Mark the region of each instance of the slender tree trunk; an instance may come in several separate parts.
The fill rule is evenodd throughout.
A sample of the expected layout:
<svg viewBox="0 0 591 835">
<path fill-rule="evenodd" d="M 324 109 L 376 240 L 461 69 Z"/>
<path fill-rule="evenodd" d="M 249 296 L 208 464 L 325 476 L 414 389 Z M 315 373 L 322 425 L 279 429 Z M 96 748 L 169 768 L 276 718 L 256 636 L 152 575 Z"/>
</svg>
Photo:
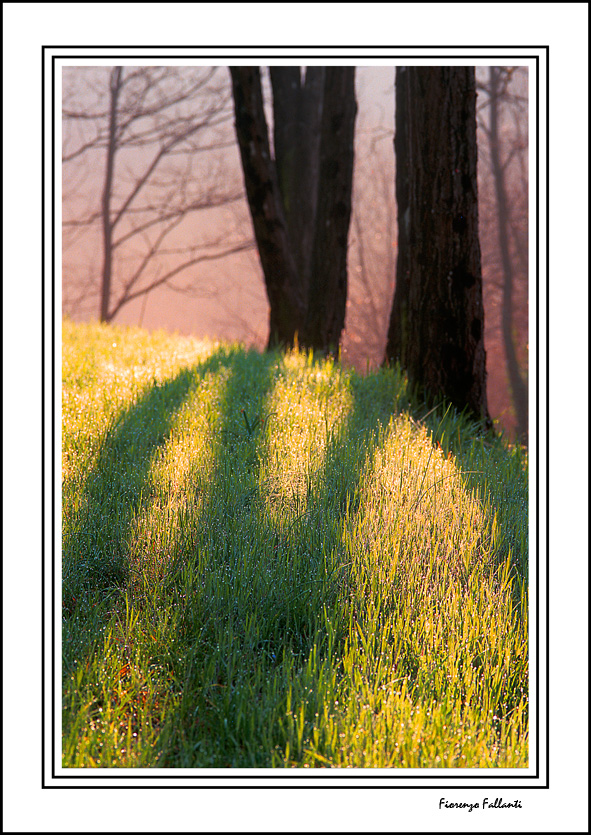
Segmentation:
<svg viewBox="0 0 591 835">
<path fill-rule="evenodd" d="M 240 150 L 246 190 L 270 307 L 270 323 L 268 347 L 276 345 L 293 345 L 296 333 L 301 330 L 304 319 L 305 303 L 292 250 L 275 167 L 271 154 L 267 126 L 264 111 L 259 67 L 231 67 L 231 73 L 234 99 L 236 131 Z"/>
<path fill-rule="evenodd" d="M 103 248 L 103 262 L 101 292 L 100 321 L 105 322 L 110 321 L 110 297 L 112 274 L 113 250 L 113 226 L 111 218 L 111 205 L 115 159 L 117 148 L 117 130 L 118 100 L 121 87 L 123 67 L 115 67 L 111 73 L 110 84 L 110 102 L 109 125 L 105 178 L 101 202 L 102 216 Z"/>
<path fill-rule="evenodd" d="M 320 139 L 319 190 L 310 275 L 310 285 L 304 342 L 307 346 L 323 351 L 335 351 L 338 347 L 345 322 L 347 293 L 347 256 L 352 196 L 354 149 L 354 130 L 357 107 L 355 97 L 355 67 L 326 67 L 325 86 Z"/>
<path fill-rule="evenodd" d="M 472 415 L 490 425 L 487 403 L 481 265 L 478 233 L 477 160 L 475 107 L 476 95 L 474 67 L 398 67 L 396 75 L 396 187 L 399 229 L 396 286 L 387 342 L 386 359 L 400 362 L 407 371 L 411 382 L 433 399 L 446 398 L 460 410 L 467 409 Z"/>
<path fill-rule="evenodd" d="M 408 82 L 408 68 L 397 68 L 395 89 L 396 127 L 394 143 L 395 159 L 395 190 L 398 224 L 396 274 L 395 291 L 393 300 L 386 347 L 386 360 L 398 361 L 403 368 L 408 368 L 411 347 L 410 342 L 409 310 L 411 270 L 411 173 L 414 165 L 412 135 L 412 125 L 410 120 L 411 94 Z"/>
<path fill-rule="evenodd" d="M 502 329 L 510 388 L 517 421 L 517 435 L 522 441 L 526 441 L 528 433 L 528 396 L 527 387 L 521 375 L 515 347 L 513 331 L 513 287 L 514 283 L 513 268 L 509 248 L 509 214 L 505 183 L 504 168 L 501 162 L 500 142 L 498 122 L 499 110 L 498 98 L 500 90 L 499 67 L 490 67 L 489 81 L 490 87 L 490 128 L 488 134 L 498 213 L 498 227 L 499 245 L 504 275 L 502 301 Z"/>
</svg>

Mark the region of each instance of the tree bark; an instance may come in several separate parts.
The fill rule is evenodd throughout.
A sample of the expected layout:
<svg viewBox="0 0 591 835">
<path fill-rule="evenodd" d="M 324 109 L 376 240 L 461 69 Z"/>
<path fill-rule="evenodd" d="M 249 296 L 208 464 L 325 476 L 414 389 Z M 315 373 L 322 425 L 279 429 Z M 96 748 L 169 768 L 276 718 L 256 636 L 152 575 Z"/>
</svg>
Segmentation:
<svg viewBox="0 0 591 835">
<path fill-rule="evenodd" d="M 113 245 L 113 225 L 111 217 L 111 202 L 113 187 L 113 180 L 117 147 L 117 125 L 118 101 L 121 84 L 123 67 L 115 67 L 112 71 L 110 81 L 110 101 L 107 152 L 105 171 L 105 178 L 101 203 L 101 207 L 103 242 L 103 261 L 101 289 L 100 321 L 109 322 L 111 317 L 110 312 L 110 298 L 112 275 Z"/>
<path fill-rule="evenodd" d="M 445 399 L 490 426 L 486 393 L 486 365 L 484 343 L 484 317 L 478 221 L 476 124 L 475 108 L 476 96 L 474 67 L 398 67 L 396 75 L 396 187 L 399 235 L 395 293 L 387 341 L 386 360 L 400 362 L 408 373 L 410 383 L 419 388 L 432 400 Z"/>
<path fill-rule="evenodd" d="M 304 320 L 305 302 L 291 245 L 275 166 L 272 159 L 264 110 L 259 67 L 231 67 L 231 72 L 234 101 L 236 133 L 240 150 L 246 190 L 270 307 L 270 323 L 268 347 L 279 345 L 292 346 Z"/>
<path fill-rule="evenodd" d="M 319 190 L 310 275 L 310 284 L 304 342 L 308 346 L 324 352 L 337 350 L 345 322 L 347 291 L 347 256 L 352 196 L 354 149 L 354 130 L 357 107 L 355 97 L 355 67 L 327 67 L 320 137 Z"/>
<path fill-rule="evenodd" d="M 323 100 L 325 67 L 308 67 L 303 81 L 300 67 L 271 67 L 270 72 L 273 94 L 274 151 L 277 174 L 291 245 L 299 276 L 303 298 L 308 301 L 310 266 L 316 219 L 318 191 L 320 136 L 320 129 Z"/>
<path fill-rule="evenodd" d="M 502 297 L 502 328 L 509 382 L 517 423 L 516 431 L 519 439 L 526 441 L 528 434 L 528 397 L 527 386 L 522 378 L 514 342 L 513 327 L 513 287 L 514 283 L 512 262 L 509 247 L 509 214 L 506 191 L 504 168 L 501 161 L 500 142 L 498 123 L 500 84 L 500 71 L 498 67 L 490 67 L 489 77 L 490 111 L 489 147 L 494 180 L 498 214 L 498 238 L 504 277 Z"/>
</svg>

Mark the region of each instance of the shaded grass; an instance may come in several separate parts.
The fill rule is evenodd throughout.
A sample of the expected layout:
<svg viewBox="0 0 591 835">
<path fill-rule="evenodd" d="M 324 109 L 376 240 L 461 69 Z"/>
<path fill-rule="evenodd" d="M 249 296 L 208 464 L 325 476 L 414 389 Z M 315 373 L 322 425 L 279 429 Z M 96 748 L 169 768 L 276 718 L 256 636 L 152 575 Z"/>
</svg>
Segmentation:
<svg viewBox="0 0 591 835">
<path fill-rule="evenodd" d="M 295 352 L 263 354 L 136 330 L 64 323 L 63 454 L 63 764 L 67 767 L 299 767 L 523 767 L 527 765 L 527 464 L 523 451 L 483 436 L 456 412 L 410 404 L 403 377 L 392 368 L 362 378 L 334 363 Z"/>
</svg>

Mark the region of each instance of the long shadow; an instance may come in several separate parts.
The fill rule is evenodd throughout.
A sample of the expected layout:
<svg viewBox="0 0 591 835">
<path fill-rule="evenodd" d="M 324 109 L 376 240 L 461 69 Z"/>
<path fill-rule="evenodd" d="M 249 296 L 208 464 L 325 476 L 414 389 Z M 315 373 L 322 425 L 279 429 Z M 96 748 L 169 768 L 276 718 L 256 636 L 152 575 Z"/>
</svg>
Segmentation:
<svg viewBox="0 0 591 835">
<path fill-rule="evenodd" d="M 130 576 L 129 541 L 135 519 L 150 506 L 154 493 L 152 469 L 160 450 L 171 436 L 175 417 L 205 374 L 218 371 L 224 362 L 223 355 L 215 353 L 195 367 L 183 369 L 174 377 L 160 384 L 155 381 L 144 389 L 110 424 L 103 435 L 96 460 L 84 479 L 77 508 L 69 510 L 62 541 L 62 613 L 64 650 L 64 674 L 69 672 L 68 657 L 78 661 L 93 648 L 101 626 L 107 622 L 120 597 L 125 593 Z M 80 631 L 79 623 L 87 625 Z"/>
<path fill-rule="evenodd" d="M 261 446 L 268 418 L 267 406 L 280 365 L 279 355 L 231 348 L 217 354 L 209 369 L 223 371 L 225 379 L 219 409 L 219 420 L 215 426 L 211 452 L 212 467 L 207 477 L 207 490 L 197 513 L 192 516 L 188 526 L 179 531 L 175 545 L 177 556 L 177 576 L 184 573 L 185 581 L 197 578 L 203 566 L 216 576 L 216 606 L 219 614 L 227 608 L 227 621 L 232 619 L 231 598 L 238 591 L 235 585 L 252 549 L 248 520 L 260 507 L 262 498 L 258 486 L 258 477 L 262 454 Z M 187 640 L 191 642 L 191 634 L 200 632 L 198 626 L 189 622 L 195 611 L 189 610 L 185 621 Z"/>
<path fill-rule="evenodd" d="M 63 544 L 63 569 L 64 603 L 67 610 L 75 603 L 68 597 L 85 592 L 109 591 L 121 588 L 126 582 L 129 570 L 125 550 L 126 536 L 134 516 L 148 505 L 151 493 L 150 478 L 151 468 L 159 449 L 165 444 L 170 434 L 174 416 L 188 395 L 193 374 L 186 369 L 174 378 L 160 385 L 152 384 L 124 411 L 111 424 L 103 437 L 96 462 L 87 475 L 81 491 L 80 508 L 66 528 Z"/>
<path fill-rule="evenodd" d="M 306 497 L 302 514 L 288 531 L 268 513 L 265 478 L 266 432 L 274 383 L 281 370 L 282 360 L 277 354 L 249 355 L 239 352 L 225 357 L 222 364 L 230 372 L 225 385 L 213 456 L 215 463 L 209 482 L 209 501 L 203 505 L 191 531 L 185 531 L 180 551 L 188 562 L 185 581 L 201 587 L 192 605 L 184 608 L 182 638 L 190 658 L 183 688 L 184 696 L 172 728 L 161 740 L 162 766 L 172 766 L 182 745 L 193 736 L 193 746 L 200 751 L 197 761 L 219 767 L 214 748 L 207 754 L 203 749 L 203 726 L 211 739 L 232 733 L 232 691 L 248 685 L 248 673 L 260 663 L 270 669 L 287 661 L 303 668 L 315 642 L 320 653 L 327 651 L 328 634 L 323 642 L 323 602 L 329 606 L 338 586 L 330 579 L 347 557 L 341 550 L 344 519 L 357 512 L 365 469 L 371 466 L 381 427 L 386 426 L 392 413 L 393 397 L 382 387 L 379 392 L 369 391 L 362 381 L 351 381 L 351 407 L 341 426 L 331 432 Z M 270 752 L 250 753 L 251 765 L 268 766 Z M 276 700 L 281 703 L 287 694 L 277 691 Z M 253 692 L 253 711 L 259 694 Z M 189 760 L 184 767 L 196 765 Z"/>
<path fill-rule="evenodd" d="M 178 670 L 183 694 L 176 714 L 169 717 L 159 745 L 163 767 L 178 764 L 178 753 L 189 738 L 194 740 L 196 754 L 183 767 L 203 764 L 203 726 L 212 735 L 226 733 L 224 723 L 216 720 L 228 707 L 233 689 L 242 685 L 249 666 L 260 662 L 269 669 L 290 657 L 293 670 L 304 664 L 323 629 L 322 603 L 329 605 L 338 591 L 340 571 L 346 569 L 347 556 L 341 539 L 348 520 L 360 512 L 361 485 L 377 451 L 381 427 L 386 427 L 393 412 L 409 407 L 407 401 L 396 404 L 386 386 L 372 388 L 365 380 L 352 377 L 350 384 L 351 407 L 342 423 L 329 436 L 299 516 L 287 530 L 269 515 L 264 475 L 272 394 L 283 360 L 277 353 L 258 354 L 230 348 L 217 350 L 211 357 L 163 384 L 148 387 L 106 432 L 96 463 L 85 479 L 80 508 L 64 539 L 63 574 L 64 622 L 80 614 L 88 618 L 87 603 L 99 591 L 106 601 L 102 619 L 106 621 L 115 599 L 127 590 L 130 573 L 128 546 L 136 517 L 150 507 L 154 494 L 151 472 L 160 450 L 172 434 L 175 417 L 207 373 L 222 372 L 224 381 L 211 452 L 212 468 L 199 510 L 177 530 L 174 546 L 175 578 L 181 615 L 177 646 L 182 646 L 187 657 Z M 251 766 L 268 767 L 268 752 L 251 753 Z M 175 593 L 168 588 L 161 591 L 162 605 L 170 605 Z M 211 767 L 221 767 L 213 746 L 209 754 Z M 96 634 L 96 619 L 88 643 L 87 652 Z M 207 717 L 199 729 L 195 713 Z M 433 440 L 443 440 L 433 424 Z M 318 650 L 327 651 L 328 635 Z M 84 655 L 82 645 L 73 655 Z"/>
<path fill-rule="evenodd" d="M 250 603 L 250 614 L 256 618 L 257 608 L 255 576 L 265 557 L 254 548 L 251 523 L 253 515 L 259 517 L 256 542 L 265 552 L 264 541 L 274 536 L 261 511 L 263 499 L 259 487 L 263 437 L 267 428 L 268 404 L 280 366 L 280 355 L 228 348 L 217 353 L 208 365 L 208 370 L 221 372 L 224 379 L 210 453 L 211 466 L 207 476 L 207 486 L 200 496 L 200 504 L 178 528 L 174 545 L 173 587 L 166 592 L 168 605 L 178 606 L 181 616 L 176 641 L 184 656 L 175 675 L 182 695 L 178 710 L 170 714 L 158 742 L 159 767 L 176 767 L 188 740 L 195 737 L 188 747 L 200 751 L 194 756 L 201 764 L 208 755 L 203 749 L 203 728 L 208 726 L 211 739 L 216 737 L 216 719 L 224 708 L 217 703 L 233 685 L 236 672 L 233 667 L 232 649 L 236 646 L 250 657 L 264 648 L 264 637 L 256 647 L 247 646 L 247 627 L 243 621 L 246 597 Z M 196 767 L 191 758 L 180 767 Z M 195 472 L 202 462 L 195 461 Z"/>
<path fill-rule="evenodd" d="M 217 565 L 217 597 L 214 616 L 205 629 L 203 614 L 194 607 L 187 615 L 185 638 L 187 645 L 196 644 L 186 689 L 190 700 L 181 707 L 178 718 L 186 740 L 194 725 L 195 710 L 210 718 L 209 736 L 225 737 L 226 751 L 234 743 L 239 763 L 250 762 L 250 767 L 268 767 L 270 751 L 241 752 L 238 730 L 233 738 L 232 692 L 248 685 L 248 675 L 259 662 L 271 670 L 273 665 L 290 662 L 292 681 L 301 673 L 306 677 L 306 661 L 313 649 L 338 659 L 340 646 L 331 645 L 323 615 L 323 603 L 330 609 L 347 569 L 347 552 L 342 537 L 346 527 L 361 511 L 361 486 L 374 460 L 382 428 L 386 427 L 393 413 L 409 406 L 407 401 L 396 404 L 388 387 L 371 388 L 366 381 L 353 377 L 350 383 L 351 407 L 339 429 L 331 433 L 296 522 L 286 530 L 267 513 L 264 481 L 256 476 L 265 463 L 265 416 L 270 411 L 269 400 L 281 362 L 274 354 L 252 357 L 250 361 L 237 354 L 230 365 L 231 373 L 226 386 L 209 504 L 201 517 L 217 529 L 216 537 L 199 541 L 210 549 Z M 235 488 L 229 494 L 227 487 L 235 443 L 249 444 L 250 476 L 236 472 Z M 436 414 L 430 424 L 432 443 L 447 442 Z M 470 473 L 462 474 L 465 487 L 479 499 L 477 480 Z M 232 636 L 217 657 L 214 647 L 222 632 Z M 257 518 L 256 550 L 252 550 L 250 521 Z M 254 362 L 262 372 L 249 382 L 247 371 Z M 260 576 L 267 567 L 271 578 L 283 580 L 275 585 Z M 217 761 L 215 752 L 208 752 L 213 768 L 228 764 Z M 260 693 L 252 691 L 252 709 L 255 714 Z M 344 622 L 339 627 L 341 646 L 347 636 Z M 177 744 L 171 737 L 163 762 Z M 205 694 L 196 708 L 194 693 Z M 285 693 L 275 692 L 278 704 L 285 698 Z M 463 460 L 459 454 L 456 461 L 461 470 Z M 248 413 L 243 425 L 242 408 Z M 412 411 L 420 418 L 420 407 Z M 242 441 L 235 440 L 242 429 Z M 198 732 L 196 745 L 203 741 Z M 208 647 L 214 650 L 207 658 Z"/>
</svg>

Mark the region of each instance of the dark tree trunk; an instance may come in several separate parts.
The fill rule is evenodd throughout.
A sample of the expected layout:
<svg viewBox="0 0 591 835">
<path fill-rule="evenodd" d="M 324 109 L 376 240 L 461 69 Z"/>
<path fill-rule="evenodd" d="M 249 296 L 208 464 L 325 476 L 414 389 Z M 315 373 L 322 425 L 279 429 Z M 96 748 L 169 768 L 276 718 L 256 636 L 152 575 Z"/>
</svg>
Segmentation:
<svg viewBox="0 0 591 835">
<path fill-rule="evenodd" d="M 268 347 L 275 345 L 293 345 L 296 333 L 301 330 L 304 321 L 305 303 L 293 254 L 275 166 L 271 156 L 268 132 L 264 111 L 259 67 L 231 67 L 231 72 L 234 101 L 236 133 L 240 150 L 246 191 L 270 306 L 270 325 Z"/>
<path fill-rule="evenodd" d="M 110 322 L 110 296 L 112 276 L 113 248 L 113 225 L 111 217 L 111 204 L 115 163 L 115 157 L 117 149 L 117 130 L 118 100 L 121 87 L 122 67 L 115 67 L 111 73 L 110 84 L 110 100 L 109 127 L 106 164 L 105 169 L 105 178 L 101 202 L 103 242 L 103 261 L 101 291 L 100 322 Z"/>
<path fill-rule="evenodd" d="M 310 262 L 315 229 L 318 189 L 321 117 L 322 113 L 325 67 L 308 67 L 303 82 L 300 67 L 270 67 L 270 74 L 273 92 L 274 136 L 274 150 L 277 175 L 293 253 L 299 276 L 303 298 L 307 300 L 309 291 Z"/>
<path fill-rule="evenodd" d="M 347 291 L 347 255 L 352 195 L 354 148 L 354 128 L 357 109 L 355 97 L 355 67 L 327 67 L 320 137 L 319 191 L 310 276 L 310 284 L 304 342 L 307 346 L 323 351 L 335 351 L 338 347 L 345 322 Z"/>
<path fill-rule="evenodd" d="M 297 337 L 301 345 L 326 351 L 337 347 L 344 324 L 347 286 L 346 265 L 348 231 L 350 218 L 353 162 L 353 135 L 356 110 L 353 68 L 308 67 L 303 79 L 300 67 L 275 67 L 270 70 L 273 93 L 274 133 L 274 160 L 271 156 L 258 68 L 237 67 L 231 69 L 235 109 L 236 129 L 242 160 L 245 184 L 270 305 L 270 329 L 268 347 L 278 344 L 293 345 Z"/>
<path fill-rule="evenodd" d="M 486 367 L 484 343 L 484 318 L 478 222 L 476 125 L 475 111 L 476 95 L 474 67 L 398 67 L 396 75 L 396 189 L 399 228 L 396 284 L 385 359 L 399 362 L 407 370 L 410 382 L 432 399 L 444 398 L 490 426 L 486 394 Z"/>
<path fill-rule="evenodd" d="M 515 347 L 513 331 L 513 269 L 509 247 L 509 213 L 506 193 L 504 168 L 501 161 L 500 140 L 498 127 L 500 84 L 500 68 L 490 67 L 489 81 L 490 87 L 490 113 L 489 146 L 494 179 L 498 213 L 498 238 L 504 276 L 502 302 L 502 327 L 509 383 L 517 421 L 517 435 L 522 441 L 526 441 L 528 434 L 528 396 L 527 387 L 521 375 Z"/>
</svg>

